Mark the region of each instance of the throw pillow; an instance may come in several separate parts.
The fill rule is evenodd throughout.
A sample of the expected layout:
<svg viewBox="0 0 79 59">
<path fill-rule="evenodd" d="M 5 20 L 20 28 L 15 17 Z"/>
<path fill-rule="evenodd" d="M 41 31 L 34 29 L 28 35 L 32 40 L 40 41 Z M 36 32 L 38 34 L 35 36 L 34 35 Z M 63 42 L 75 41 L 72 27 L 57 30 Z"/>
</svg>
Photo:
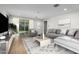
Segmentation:
<svg viewBox="0 0 79 59">
<path fill-rule="evenodd" d="M 75 36 L 76 39 L 79 39 L 79 30 L 78 30 Z"/>
<path fill-rule="evenodd" d="M 72 30 L 69 30 L 67 35 L 71 36 L 75 36 L 74 35 L 76 31 L 75 29 L 70 29 Z"/>
<path fill-rule="evenodd" d="M 56 29 L 56 34 L 60 34 L 61 30 L 60 29 Z"/>
<path fill-rule="evenodd" d="M 61 34 L 64 34 L 65 36 L 67 29 L 62 29 L 61 32 Z"/>
</svg>

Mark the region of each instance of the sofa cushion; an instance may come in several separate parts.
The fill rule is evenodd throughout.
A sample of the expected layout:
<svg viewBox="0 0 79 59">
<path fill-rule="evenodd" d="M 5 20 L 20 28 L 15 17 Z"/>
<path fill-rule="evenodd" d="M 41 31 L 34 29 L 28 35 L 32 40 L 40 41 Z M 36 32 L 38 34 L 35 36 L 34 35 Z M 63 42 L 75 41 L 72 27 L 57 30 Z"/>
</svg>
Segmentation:
<svg viewBox="0 0 79 59">
<path fill-rule="evenodd" d="M 56 29 L 49 29 L 48 32 L 51 33 L 55 33 L 56 31 Z"/>
<path fill-rule="evenodd" d="M 60 29 L 56 29 L 56 34 L 60 34 L 61 30 Z"/>
<path fill-rule="evenodd" d="M 62 29 L 60 33 L 65 35 L 67 31 L 67 29 Z"/>
<path fill-rule="evenodd" d="M 52 33 L 56 33 L 56 29 L 54 29 L 53 28 Z"/>
<path fill-rule="evenodd" d="M 49 28 L 48 33 L 52 33 L 52 29 L 50 29 Z"/>
<path fill-rule="evenodd" d="M 75 38 L 78 39 L 79 39 L 79 29 L 76 33 Z"/>
<path fill-rule="evenodd" d="M 74 29 L 70 29 L 67 34 L 69 36 L 74 36 L 76 32 L 76 30 Z"/>
</svg>

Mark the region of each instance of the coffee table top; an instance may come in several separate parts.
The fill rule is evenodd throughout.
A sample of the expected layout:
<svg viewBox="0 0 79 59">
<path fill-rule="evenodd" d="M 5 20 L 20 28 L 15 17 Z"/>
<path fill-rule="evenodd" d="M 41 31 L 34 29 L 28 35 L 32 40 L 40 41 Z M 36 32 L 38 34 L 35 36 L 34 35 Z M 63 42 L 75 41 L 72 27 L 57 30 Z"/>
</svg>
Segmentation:
<svg viewBox="0 0 79 59">
<path fill-rule="evenodd" d="M 44 40 L 48 40 L 50 38 L 44 37 L 44 39 L 40 36 L 36 36 L 38 37 L 34 37 L 34 40 L 43 41 Z"/>
</svg>

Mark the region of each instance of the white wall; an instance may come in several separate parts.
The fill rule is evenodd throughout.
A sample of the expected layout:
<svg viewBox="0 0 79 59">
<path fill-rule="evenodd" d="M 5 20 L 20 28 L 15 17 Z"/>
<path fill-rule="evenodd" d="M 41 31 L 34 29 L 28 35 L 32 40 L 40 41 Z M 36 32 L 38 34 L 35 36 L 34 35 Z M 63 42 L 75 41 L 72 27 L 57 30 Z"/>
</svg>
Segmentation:
<svg viewBox="0 0 79 59">
<path fill-rule="evenodd" d="M 38 33 L 42 33 L 43 31 L 43 21 L 39 19 L 29 19 L 29 27 L 30 25 L 29 29 L 35 29 Z"/>
<path fill-rule="evenodd" d="M 43 21 L 38 19 L 37 21 L 37 19 L 35 20 L 34 21 L 34 29 L 36 29 L 37 30 L 39 34 L 43 32 Z"/>
<path fill-rule="evenodd" d="M 48 18 L 48 23 L 47 27 L 48 29 L 53 28 L 58 28 L 62 29 L 62 27 L 58 26 L 58 22 L 59 20 L 70 19 L 71 21 L 71 26 L 70 24 L 69 28 L 78 28 L 79 30 L 79 12 L 73 12 L 75 13 L 71 13 L 58 16 L 50 18 L 49 20 Z M 65 26 L 64 28 L 66 28 Z"/>
</svg>

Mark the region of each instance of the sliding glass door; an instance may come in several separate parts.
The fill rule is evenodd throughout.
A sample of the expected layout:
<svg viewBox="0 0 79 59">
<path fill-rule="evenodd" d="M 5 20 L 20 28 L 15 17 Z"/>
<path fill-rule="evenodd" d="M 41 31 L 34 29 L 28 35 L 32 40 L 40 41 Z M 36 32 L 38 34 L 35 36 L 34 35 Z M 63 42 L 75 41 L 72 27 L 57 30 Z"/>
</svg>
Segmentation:
<svg viewBox="0 0 79 59">
<path fill-rule="evenodd" d="M 22 31 L 28 31 L 29 29 L 29 20 L 25 19 L 20 19 L 19 22 L 19 29 L 20 33 Z"/>
</svg>

